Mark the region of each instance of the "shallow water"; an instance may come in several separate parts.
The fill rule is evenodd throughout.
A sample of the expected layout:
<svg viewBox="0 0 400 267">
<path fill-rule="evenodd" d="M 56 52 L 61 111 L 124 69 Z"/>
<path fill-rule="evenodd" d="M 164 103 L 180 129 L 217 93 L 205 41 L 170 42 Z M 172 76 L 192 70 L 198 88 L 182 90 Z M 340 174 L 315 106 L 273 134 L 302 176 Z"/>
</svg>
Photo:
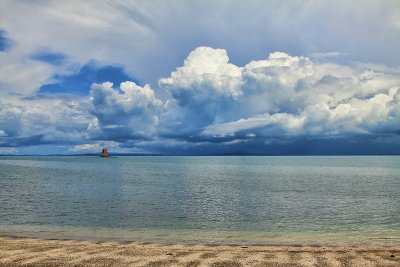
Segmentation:
<svg viewBox="0 0 400 267">
<path fill-rule="evenodd" d="M 206 242 L 295 243 L 333 243 L 400 244 L 400 156 L 260 157 L 160 157 L 117 157 L 104 159 L 97 157 L 0 157 L 0 234 L 63 238 L 98 238 L 128 240 L 149 240 L 181 242 Z"/>
</svg>

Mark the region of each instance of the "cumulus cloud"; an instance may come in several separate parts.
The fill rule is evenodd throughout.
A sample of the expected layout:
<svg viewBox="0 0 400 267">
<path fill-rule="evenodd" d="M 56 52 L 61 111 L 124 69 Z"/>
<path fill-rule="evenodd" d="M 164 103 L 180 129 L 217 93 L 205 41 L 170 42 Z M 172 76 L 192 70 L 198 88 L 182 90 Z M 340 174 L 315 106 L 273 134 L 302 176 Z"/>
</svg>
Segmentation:
<svg viewBox="0 0 400 267">
<path fill-rule="evenodd" d="M 61 95 L 18 98 L 8 98 L 6 102 L 0 102 L 0 147 L 13 147 L 50 144 L 76 145 L 73 151 L 86 150 L 93 146 L 95 140 L 103 140 L 94 147 L 104 144 L 120 152 L 130 152 L 121 149 L 116 141 L 122 142 L 133 139 L 152 139 L 156 134 L 157 126 L 159 122 L 159 114 L 163 108 L 163 103 L 155 95 L 149 84 L 142 87 L 132 82 L 122 82 L 119 88 L 114 89 L 112 83 L 107 82 L 102 84 L 93 84 L 89 96 L 83 98 L 69 95 Z"/>
<path fill-rule="evenodd" d="M 94 117 L 88 128 L 88 132 L 91 138 L 102 139 L 119 139 L 142 138 L 151 138 L 155 133 L 159 120 L 158 116 L 162 108 L 162 102 L 155 96 L 154 92 L 149 85 L 139 86 L 133 82 L 122 82 L 118 89 L 112 88 L 113 84 L 109 82 L 101 84 L 93 84 L 90 93 L 90 101 L 92 105 L 90 112 Z"/>
<path fill-rule="evenodd" d="M 176 69 L 169 78 L 164 78 L 160 80 L 160 85 L 166 87 L 179 102 L 181 106 L 190 105 L 190 101 L 197 101 L 190 96 L 196 95 L 197 98 L 201 98 L 202 93 L 206 99 L 209 95 L 208 89 L 216 92 L 223 96 L 236 98 L 240 95 L 239 86 L 241 82 L 241 75 L 240 68 L 234 65 L 229 63 L 229 58 L 225 49 L 215 49 L 208 47 L 200 47 L 192 51 L 185 60 L 183 66 Z"/>
<path fill-rule="evenodd" d="M 225 151 L 225 147 L 233 147 L 258 149 L 259 147 L 289 144 L 303 139 L 313 145 L 318 140 L 352 138 L 370 144 L 382 145 L 389 140 L 397 140 L 400 133 L 400 74 L 397 68 L 365 64 L 344 65 L 315 60 L 304 56 L 294 56 L 281 52 L 270 53 L 265 59 L 252 61 L 242 66 L 231 63 L 226 50 L 207 47 L 199 47 L 192 51 L 180 66 L 168 76 L 159 80 L 159 88 L 169 93 L 161 97 L 148 85 L 141 86 L 129 81 L 121 83 L 118 87 L 109 82 L 92 85 L 89 95 L 83 98 L 62 96 L 22 98 L 0 103 L 0 147 L 14 147 L 35 144 L 50 144 L 69 143 L 73 152 L 86 151 L 98 151 L 104 144 L 120 151 L 145 151 L 158 152 L 179 151 L 187 153 L 194 151 Z"/>
<path fill-rule="evenodd" d="M 398 97 L 400 93 L 400 75 L 373 70 L 359 66 L 351 67 L 337 64 L 313 62 L 310 58 L 293 56 L 280 52 L 271 53 L 266 60 L 253 61 L 241 67 L 230 64 L 225 50 L 202 47 L 193 51 L 179 68 L 168 77 L 160 80 L 160 86 L 171 92 L 173 99 L 178 103 L 175 112 L 181 116 L 176 116 L 185 131 L 188 123 L 195 126 L 183 138 L 196 135 L 199 140 L 214 137 L 244 138 L 249 135 L 264 139 L 279 136 L 340 136 L 344 134 L 374 134 L 380 132 L 395 133 L 399 131 L 400 119 L 397 112 L 399 108 Z"/>
<path fill-rule="evenodd" d="M 227 117 L 230 111 L 231 102 L 236 100 L 242 94 L 240 90 L 241 78 L 241 73 L 240 68 L 228 62 L 229 60 L 227 53 L 224 49 L 214 49 L 207 47 L 199 47 L 190 53 L 184 62 L 183 66 L 178 68 L 172 73 L 170 77 L 160 79 L 159 85 L 171 93 L 172 99 L 168 104 L 169 112 L 163 116 L 163 122 L 173 121 L 178 123 L 172 127 L 181 129 L 178 133 L 191 134 L 214 122 L 221 115 Z M 177 132 L 173 128 L 172 132 Z M 166 127 L 171 126 L 167 123 Z"/>
<path fill-rule="evenodd" d="M 66 144 L 76 142 L 85 138 L 87 126 L 91 118 L 87 111 L 87 103 L 78 99 L 72 98 L 68 99 L 52 98 L 33 98 L 15 99 L 9 103 L 0 103 L 0 128 L 4 133 L 0 140 L 0 146 L 7 147 L 27 146 L 41 144 Z"/>
</svg>

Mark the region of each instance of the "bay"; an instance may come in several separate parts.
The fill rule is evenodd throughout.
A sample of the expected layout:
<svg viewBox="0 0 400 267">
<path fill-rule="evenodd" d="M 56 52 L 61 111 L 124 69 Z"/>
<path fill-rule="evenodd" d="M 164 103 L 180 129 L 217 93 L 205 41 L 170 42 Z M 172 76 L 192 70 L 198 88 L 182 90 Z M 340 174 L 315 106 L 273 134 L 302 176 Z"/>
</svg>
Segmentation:
<svg viewBox="0 0 400 267">
<path fill-rule="evenodd" d="M 218 156 L 125 156 L 108 158 L 67 156 L 22 156 L 10 157 L 2 156 L 0 160 L 0 234 L 9 235 L 57 238 L 163 241 L 168 242 L 196 242 L 288 244 L 296 243 L 363 244 L 400 244 L 400 156 L 394 156 L 233 156 L 226 157 Z"/>
</svg>

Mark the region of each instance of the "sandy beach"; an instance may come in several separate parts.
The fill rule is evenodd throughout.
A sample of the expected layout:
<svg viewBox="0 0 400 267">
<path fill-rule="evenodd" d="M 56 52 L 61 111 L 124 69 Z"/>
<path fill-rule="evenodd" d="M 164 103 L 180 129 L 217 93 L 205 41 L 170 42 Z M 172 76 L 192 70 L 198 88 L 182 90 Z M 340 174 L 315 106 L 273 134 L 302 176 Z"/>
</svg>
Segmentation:
<svg viewBox="0 0 400 267">
<path fill-rule="evenodd" d="M 236 266 L 376 266 L 400 266 L 400 247 L 374 247 L 360 246 L 356 247 L 310 246 L 241 246 L 173 244 L 169 245 L 165 244 L 127 242 L 123 243 L 63 240 L 49 240 L 21 238 L 0 237 L 0 266 L 113 266 Z"/>
</svg>

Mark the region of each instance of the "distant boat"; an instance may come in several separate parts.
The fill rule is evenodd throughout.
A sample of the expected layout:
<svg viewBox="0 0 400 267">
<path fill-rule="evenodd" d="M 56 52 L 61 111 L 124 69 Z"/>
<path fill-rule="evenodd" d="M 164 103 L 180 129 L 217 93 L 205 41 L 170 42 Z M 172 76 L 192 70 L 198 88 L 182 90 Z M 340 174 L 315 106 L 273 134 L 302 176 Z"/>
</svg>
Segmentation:
<svg viewBox="0 0 400 267">
<path fill-rule="evenodd" d="M 104 147 L 101 153 L 101 157 L 108 157 L 109 156 L 107 150 L 107 149 L 108 148 Z"/>
</svg>

